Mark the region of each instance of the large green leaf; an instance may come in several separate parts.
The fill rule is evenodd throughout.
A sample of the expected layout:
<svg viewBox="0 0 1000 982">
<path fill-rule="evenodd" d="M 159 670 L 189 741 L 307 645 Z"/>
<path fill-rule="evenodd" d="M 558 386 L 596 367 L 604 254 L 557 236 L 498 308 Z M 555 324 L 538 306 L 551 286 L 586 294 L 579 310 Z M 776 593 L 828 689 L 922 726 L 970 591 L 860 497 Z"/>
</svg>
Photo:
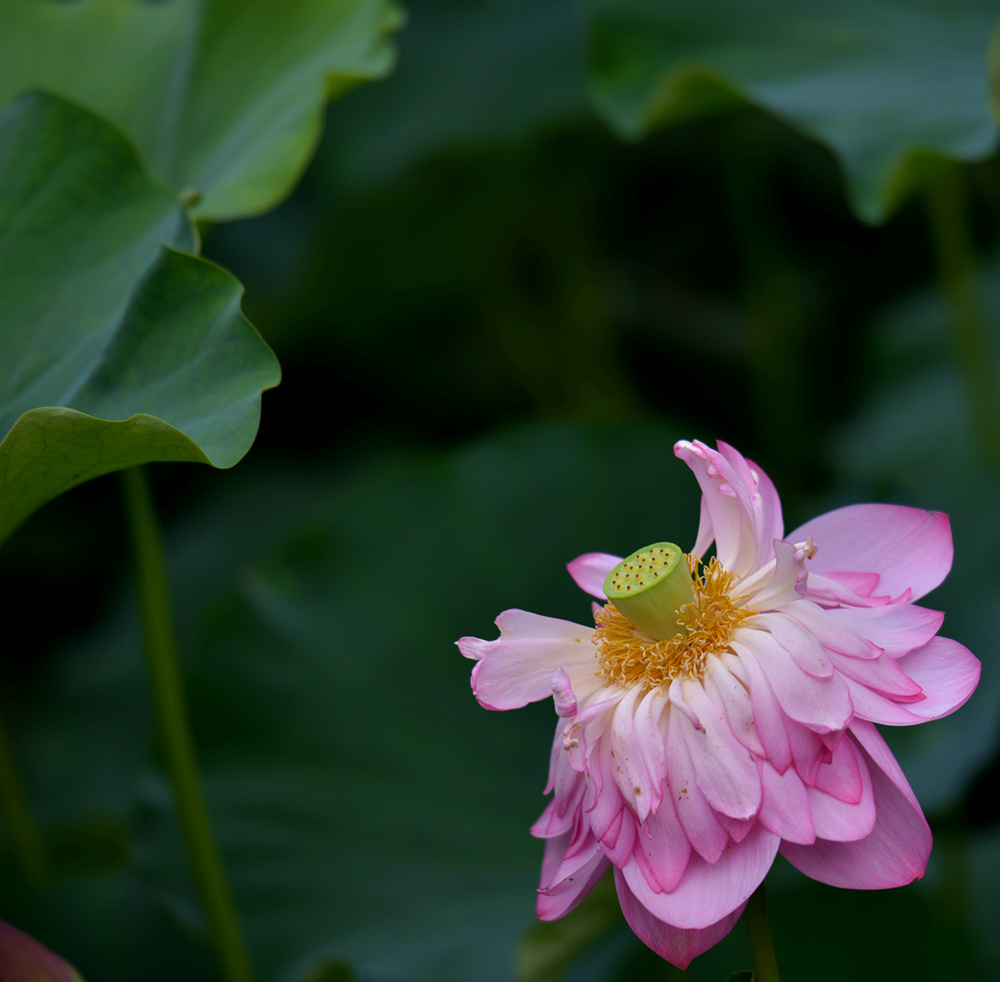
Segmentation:
<svg viewBox="0 0 1000 982">
<path fill-rule="evenodd" d="M 592 95 L 599 111 L 620 133 L 633 138 L 659 127 L 745 103 L 756 104 L 830 147 L 842 162 L 853 207 L 868 221 L 880 220 L 911 192 L 937 174 L 947 158 L 976 159 L 988 154 L 996 143 L 996 131 L 988 106 L 990 41 L 997 25 L 998 11 L 992 0 L 847 0 L 833 4 L 818 0 L 702 0 L 678 4 L 651 0 L 584 0 L 589 13 Z"/>
<path fill-rule="evenodd" d="M 235 218 L 268 209 L 291 189 L 311 154 L 319 134 L 324 99 L 388 71 L 394 54 L 386 36 L 401 20 L 390 0 L 207 0 L 0 0 L 0 105 L 26 89 L 42 88 L 67 96 L 117 123 L 133 140 L 150 170 L 174 189 L 203 195 L 196 214 L 213 219 Z"/>
<path fill-rule="evenodd" d="M 225 468 L 236 463 L 250 447 L 257 430 L 261 391 L 278 383 L 279 371 L 273 355 L 239 310 L 241 287 L 230 275 L 212 264 L 178 250 L 194 246 L 192 227 L 172 195 L 146 178 L 133 151 L 109 124 L 51 96 L 33 95 L 18 100 L 0 115 L 0 362 L 0 433 L 7 434 L 0 446 L 0 541 L 40 504 L 95 475 L 153 460 L 193 460 Z"/>
</svg>

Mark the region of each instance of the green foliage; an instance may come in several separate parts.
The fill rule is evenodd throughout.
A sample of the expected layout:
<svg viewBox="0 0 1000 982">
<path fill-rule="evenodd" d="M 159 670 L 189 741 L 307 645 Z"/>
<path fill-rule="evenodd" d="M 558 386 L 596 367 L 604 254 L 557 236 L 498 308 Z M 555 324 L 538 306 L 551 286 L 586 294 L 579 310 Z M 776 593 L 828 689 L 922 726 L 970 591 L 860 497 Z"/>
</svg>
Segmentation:
<svg viewBox="0 0 1000 982">
<path fill-rule="evenodd" d="M 623 922 L 612 875 L 606 875 L 581 904 L 563 918 L 550 922 L 540 922 L 524 935 L 519 947 L 515 976 L 517 982 L 561 982 L 570 966 L 588 952 L 600 939 Z"/>
<path fill-rule="evenodd" d="M 989 99 L 989 41 L 997 27 L 997 10 L 988 0 L 916 0 L 908 3 L 862 0 L 829 4 L 819 0 L 774 0 L 750 4 L 737 0 L 718 0 L 678 5 L 649 0 L 585 0 L 590 29 L 589 56 L 592 95 L 599 113 L 624 136 L 634 138 L 658 128 L 748 103 L 763 108 L 834 151 L 844 168 L 850 200 L 857 213 L 870 223 L 882 220 L 906 198 L 933 181 L 951 161 L 984 158 L 997 143 Z"/>
<path fill-rule="evenodd" d="M 941 293 L 924 288 L 899 298 L 880 313 L 869 333 L 870 356 L 883 371 L 883 382 L 861 411 L 844 426 L 833 449 L 833 460 L 844 478 L 877 488 L 883 497 L 949 513 L 957 557 L 952 575 L 923 603 L 948 612 L 944 631 L 977 652 L 992 652 L 996 644 L 992 613 L 1000 590 L 996 558 L 1000 552 L 1000 515 L 996 508 L 995 468 L 977 439 L 975 404 L 969 397 L 968 365 L 953 355 L 954 335 L 941 327 L 951 316 Z M 986 670 L 974 699 L 959 712 L 928 727 L 888 729 L 886 734 L 923 805 L 932 810 L 946 808 L 986 763 L 993 747 L 978 735 L 992 727 L 1000 680 Z M 991 255 L 968 274 L 982 285 L 986 324 L 995 325 L 1000 317 L 1000 282 L 993 273 L 997 256 Z M 992 412 L 1000 412 L 995 393 L 1000 390 L 1000 347 L 996 330 L 989 330 L 976 365 L 992 381 Z"/>
<path fill-rule="evenodd" d="M 469 692 L 469 669 L 453 644 L 463 632 L 492 636 L 498 596 L 518 605 L 586 620 L 590 605 L 565 572 L 563 562 L 590 545 L 612 549 L 653 538 L 669 505 L 672 532 L 689 540 L 698 521 L 697 489 L 667 450 L 677 433 L 657 427 L 549 425 L 491 440 L 436 459 L 395 453 L 338 482 L 323 474 L 288 473 L 227 491 L 173 545 L 176 606 L 207 796 L 261 978 L 307 978 L 324 961 L 348 961 L 361 979 L 507 982 L 512 973 L 517 937 L 531 924 L 540 845 L 526 831 L 545 803 L 541 795 L 554 721 L 550 705 L 516 714 L 484 714 Z M 148 777 L 141 753 L 150 725 L 140 707 L 146 682 L 129 649 L 135 644 L 132 617 L 125 613 L 99 631 L 69 663 L 46 712 L 30 724 L 26 767 L 49 825 L 84 836 L 95 814 L 113 815 L 126 836 L 138 836 L 139 871 L 117 863 L 118 881 L 138 876 L 188 922 L 200 919 L 168 798 Z M 71 929 L 49 941 L 93 977 L 97 965 L 108 982 L 141 975 L 125 939 L 79 936 Z M 621 471 L 637 458 L 649 459 L 648 482 L 635 497 L 636 511 L 610 519 L 601 513 Z M 88 758 L 70 763 L 56 749 L 70 738 L 88 745 Z M 92 881 L 87 894 L 92 918 L 112 907 Z M 393 596 L 386 598 L 386 557 L 391 557 Z M 66 869 L 59 890 L 73 885 Z"/>
<path fill-rule="evenodd" d="M 42 503 L 94 476 L 153 460 L 197 461 L 229 468 L 246 453 L 257 431 L 261 391 L 278 383 L 279 373 L 274 356 L 239 311 L 241 286 L 218 266 L 171 247 L 192 248 L 194 231 L 170 194 L 147 178 L 130 148 L 107 123 L 54 97 L 35 95 L 18 100 L 0 115 L 0 223 L 6 231 L 0 242 L 0 294 L 4 299 L 6 328 L 0 336 L 0 357 L 6 369 L 0 381 L 0 432 L 7 432 L 0 450 L 0 540 Z"/>
<path fill-rule="evenodd" d="M 676 977 L 623 926 L 610 881 L 565 921 L 533 927 L 532 904 L 541 846 L 526 830 L 539 811 L 554 718 L 549 704 L 495 715 L 480 710 L 468 690 L 468 669 L 452 642 L 463 633 L 493 637 L 491 620 L 505 603 L 583 621 L 590 605 L 563 571 L 564 560 L 588 548 L 620 552 L 664 533 L 691 542 L 698 517 L 697 486 L 669 452 L 676 427 L 576 424 L 537 424 L 447 453 L 387 453 L 346 473 L 246 464 L 243 480 L 221 483 L 211 501 L 178 525 L 169 544 L 181 644 L 209 803 L 262 980 L 303 980 L 348 966 L 362 982 L 506 982 L 510 979 L 579 982 Z M 126 603 L 61 660 L 44 702 L 24 728 L 25 768 L 50 840 L 74 843 L 58 855 L 57 875 L 44 903 L 86 912 L 67 921 L 39 914 L 31 897 L 5 886 L 7 902 L 25 926 L 48 925 L 48 941 L 92 978 L 169 980 L 184 947 L 155 970 L 144 962 L 149 950 L 161 951 L 181 925 L 198 936 L 203 927 L 164 782 L 147 758 L 150 721 L 143 708 L 146 681 L 134 655 L 138 629 Z M 886 943 L 885 932 L 916 924 L 955 933 L 933 885 L 868 896 L 820 887 L 781 867 L 770 893 L 778 952 L 793 976 L 839 979 L 853 962 L 942 967 L 933 940 L 911 950 Z M 929 876 L 968 876 L 987 897 L 996 849 L 956 851 L 940 842 Z M 716 980 L 748 959 L 741 927 L 694 962 L 683 978 Z M 645 463 L 628 513 L 605 508 L 638 460 Z M 963 947 L 960 967 L 970 965 L 990 927 L 987 917 Z M 816 966 L 833 930 L 855 939 Z M 133 896 L 129 933 L 106 930 L 122 918 L 121 897 Z M 211 967 L 193 960 L 182 977 L 211 979 Z M 907 761 L 919 769 L 936 755 L 932 742 Z M 109 847 L 108 822 L 136 852 Z M 86 759 L 64 753 L 71 742 L 88 747 Z M 105 857 L 81 870 L 80 855 Z M 385 596 L 389 561 L 395 593 Z"/>
<path fill-rule="evenodd" d="M 509 148 L 556 123 L 583 123 L 591 116 L 586 97 L 583 24 L 574 0 L 499 0 L 495 2 L 424 2 L 417 4 L 400 39 L 401 56 L 397 67 L 383 83 L 365 88 L 338 105 L 331 129 L 336 151 L 319 157 L 318 164 L 354 187 L 369 189 L 386 181 L 403 178 L 421 164 L 446 152 Z"/>
<path fill-rule="evenodd" d="M 323 962 L 307 976 L 303 978 L 300 982 L 354 982 L 356 977 L 350 967 L 341 961 L 332 960 Z"/>
<path fill-rule="evenodd" d="M 926 880 L 902 890 L 859 895 L 812 884 L 779 861 L 768 887 L 775 941 L 785 977 L 826 982 L 853 976 L 996 979 L 1000 956 L 994 920 L 1000 853 L 995 795 L 995 614 L 1000 592 L 995 470 L 980 452 L 950 310 L 932 287 L 932 254 L 919 210 L 900 206 L 957 161 L 983 157 L 995 140 L 987 78 L 996 11 L 983 2 L 659 4 L 627 0 L 414 0 L 398 74 L 337 101 L 317 163 L 286 206 L 258 220 L 203 228 L 207 253 L 250 284 L 247 305 L 285 364 L 289 383 L 270 396 L 262 447 L 235 472 L 159 467 L 181 649 L 210 810 L 262 982 L 630 982 L 642 978 L 716 982 L 750 960 L 741 926 L 682 974 L 645 949 L 622 921 L 609 880 L 565 920 L 539 926 L 532 911 L 541 847 L 526 830 L 542 807 L 552 706 L 489 715 L 474 704 L 456 636 L 493 636 L 496 613 L 514 605 L 583 622 L 589 605 L 562 570 L 568 558 L 593 549 L 623 553 L 663 537 L 690 545 L 697 520 L 697 487 L 669 450 L 677 436 L 729 439 L 765 466 L 782 492 L 788 528 L 825 509 L 860 500 L 891 500 L 950 511 L 956 540 L 956 570 L 929 604 L 948 610 L 946 629 L 987 661 L 982 690 L 951 719 L 887 734 L 935 826 L 936 845 Z M 278 380 L 273 357 L 240 313 L 240 285 L 197 252 L 192 220 L 242 217 L 269 207 L 290 190 L 313 148 L 324 97 L 388 71 L 397 9 L 381 0 L 221 3 L 210 0 L 0 0 L 0 102 L 34 86 L 52 91 L 13 102 L 0 121 L 0 435 L 0 539 L 43 501 L 89 476 L 148 460 L 234 464 L 255 437 L 261 391 Z M 98 482 L 33 515 L 0 551 L 7 608 L 46 628 L 3 648 L 0 700 L 52 860 L 53 881 L 39 892 L 22 882 L 9 839 L 0 831 L 0 901 L 5 915 L 95 978 L 115 982 L 218 979 L 154 738 L 131 601 L 98 588 L 119 578 L 117 498 Z M 996 161 L 960 171 L 970 200 L 969 253 L 992 256 L 1000 227 Z M 994 257 L 980 265 L 991 324 L 999 310 Z M 847 210 L 837 156 L 855 212 L 885 225 L 865 228 Z M 588 116 L 587 91 L 613 132 Z M 993 380 L 996 351 L 978 367 Z"/>
<path fill-rule="evenodd" d="M 386 36 L 401 24 L 399 9 L 388 0 L 288 0 L 279 5 L 266 0 L 72 0 L 1 0 L 0 17 L 5 27 L 0 42 L 0 105 L 28 89 L 45 89 L 76 101 L 118 125 L 138 149 L 149 171 L 176 191 L 201 197 L 194 214 L 211 220 L 231 219 L 267 210 L 290 191 L 316 146 L 325 101 L 364 81 L 384 75 L 391 67 L 394 53 Z"/>
</svg>

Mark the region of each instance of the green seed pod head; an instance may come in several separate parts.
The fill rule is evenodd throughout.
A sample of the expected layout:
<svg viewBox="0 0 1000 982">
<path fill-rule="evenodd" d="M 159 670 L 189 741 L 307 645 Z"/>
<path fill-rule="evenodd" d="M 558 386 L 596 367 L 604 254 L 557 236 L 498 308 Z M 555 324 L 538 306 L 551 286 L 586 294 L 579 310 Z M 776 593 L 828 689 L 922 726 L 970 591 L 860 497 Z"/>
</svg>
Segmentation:
<svg viewBox="0 0 1000 982">
<path fill-rule="evenodd" d="M 643 632 L 661 641 L 671 638 L 685 630 L 678 621 L 681 606 L 694 602 L 694 592 L 690 573 L 685 555 L 677 545 L 669 542 L 659 542 L 639 550 L 622 560 L 608 575 L 604 582 L 604 591 L 609 600 Z"/>
</svg>

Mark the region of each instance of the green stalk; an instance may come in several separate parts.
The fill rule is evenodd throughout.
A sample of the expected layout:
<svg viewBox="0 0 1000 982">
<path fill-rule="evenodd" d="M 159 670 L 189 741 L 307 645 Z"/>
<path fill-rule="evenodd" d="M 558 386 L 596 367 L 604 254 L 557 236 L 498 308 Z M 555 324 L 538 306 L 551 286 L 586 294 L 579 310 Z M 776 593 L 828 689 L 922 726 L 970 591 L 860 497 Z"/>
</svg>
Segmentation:
<svg viewBox="0 0 1000 982">
<path fill-rule="evenodd" d="M 43 840 L 36 824 L 20 779 L 14 756 L 3 723 L 0 719 L 0 807 L 10 838 L 13 852 L 28 883 L 36 888 L 45 884 L 49 874 L 49 863 Z"/>
<path fill-rule="evenodd" d="M 197 771 L 195 753 L 183 695 L 182 681 L 175 644 L 162 541 L 146 472 L 140 467 L 123 471 L 126 509 L 133 543 L 137 596 L 143 631 L 156 718 L 187 853 L 207 917 L 213 946 L 226 982 L 251 982 L 253 973 L 242 930 L 213 835 Z"/>
<path fill-rule="evenodd" d="M 747 930 L 754 968 L 754 982 L 780 982 L 777 964 L 766 907 L 764 883 L 761 883 L 748 902 L 743 915 Z"/>
<path fill-rule="evenodd" d="M 968 210 L 961 173 L 955 168 L 930 187 L 927 196 L 927 208 L 930 230 L 936 255 L 941 288 L 951 309 L 953 341 L 969 402 L 974 430 L 981 455 L 990 464 L 1000 464 L 1000 422 L 995 395 L 997 368 L 991 343 L 992 331 L 977 272 L 977 260 L 968 221 Z"/>
</svg>

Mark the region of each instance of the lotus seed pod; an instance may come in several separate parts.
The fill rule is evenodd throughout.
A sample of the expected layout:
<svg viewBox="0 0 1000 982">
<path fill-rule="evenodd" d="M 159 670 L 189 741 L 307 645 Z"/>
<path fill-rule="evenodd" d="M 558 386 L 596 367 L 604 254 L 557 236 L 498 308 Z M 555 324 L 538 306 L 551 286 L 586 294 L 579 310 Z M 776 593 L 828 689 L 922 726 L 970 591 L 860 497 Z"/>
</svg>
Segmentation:
<svg viewBox="0 0 1000 982">
<path fill-rule="evenodd" d="M 685 555 L 677 545 L 667 542 L 659 542 L 636 551 L 615 566 L 604 581 L 604 592 L 617 609 L 642 631 L 657 640 L 667 640 L 686 630 L 679 621 L 679 611 L 683 605 L 693 603 L 695 598 L 690 572 Z"/>
</svg>

